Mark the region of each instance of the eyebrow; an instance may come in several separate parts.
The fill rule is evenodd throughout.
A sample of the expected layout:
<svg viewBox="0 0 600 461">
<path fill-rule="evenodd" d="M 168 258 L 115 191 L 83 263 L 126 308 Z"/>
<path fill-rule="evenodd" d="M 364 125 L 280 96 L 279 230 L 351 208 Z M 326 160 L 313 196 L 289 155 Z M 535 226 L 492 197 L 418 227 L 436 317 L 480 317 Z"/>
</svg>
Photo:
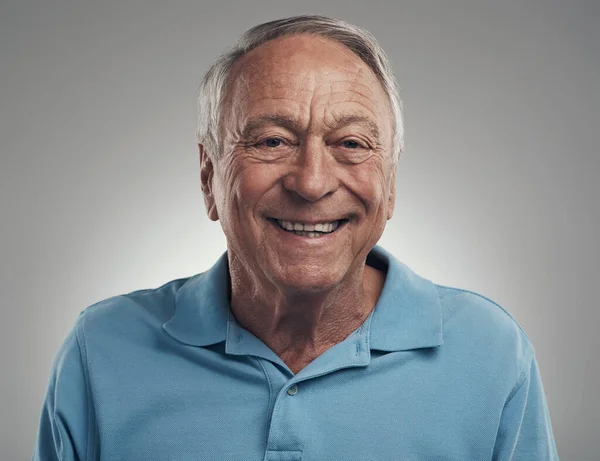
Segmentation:
<svg viewBox="0 0 600 461">
<path fill-rule="evenodd" d="M 274 124 L 285 128 L 296 133 L 302 131 L 303 127 L 297 120 L 287 115 L 273 113 L 275 114 L 263 114 L 250 118 L 242 130 L 242 134 L 243 138 L 250 138 L 254 131 L 267 125 Z M 380 139 L 380 131 L 376 122 L 371 118 L 367 116 L 356 114 L 347 114 L 334 117 L 335 122 L 332 127 L 333 130 L 337 130 L 352 124 L 356 124 L 361 125 L 368 129 L 371 136 L 378 140 Z"/>
<path fill-rule="evenodd" d="M 355 114 L 346 114 L 339 116 L 335 116 L 335 122 L 334 129 L 339 129 L 343 127 L 348 125 L 355 124 L 362 125 L 368 129 L 371 136 L 378 140 L 380 139 L 380 131 L 378 126 L 376 122 L 371 118 L 367 116 Z"/>
<path fill-rule="evenodd" d="M 262 114 L 248 120 L 242 131 L 242 136 L 244 139 L 252 137 L 253 132 L 267 125 L 274 124 L 288 129 L 295 132 L 299 132 L 302 128 L 298 122 L 294 118 L 281 114 Z"/>
</svg>

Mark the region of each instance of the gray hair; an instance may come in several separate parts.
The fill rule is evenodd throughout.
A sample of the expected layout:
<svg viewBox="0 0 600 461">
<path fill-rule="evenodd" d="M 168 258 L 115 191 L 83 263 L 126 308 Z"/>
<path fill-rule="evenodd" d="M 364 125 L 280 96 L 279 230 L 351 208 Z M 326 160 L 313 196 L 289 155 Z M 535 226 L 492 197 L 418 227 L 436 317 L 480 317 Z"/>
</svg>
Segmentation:
<svg viewBox="0 0 600 461">
<path fill-rule="evenodd" d="M 404 130 L 402 104 L 397 83 L 389 59 L 372 34 L 365 30 L 340 20 L 318 15 L 301 15 L 267 22 L 253 27 L 244 33 L 233 46 L 213 63 L 203 78 L 198 91 L 198 113 L 197 140 L 205 149 L 211 159 L 217 160 L 221 153 L 220 126 L 225 91 L 233 65 L 239 59 L 250 51 L 267 42 L 280 37 L 306 33 L 322 36 L 339 42 L 351 50 L 369 66 L 380 82 L 388 98 L 394 122 L 393 150 L 393 164 L 396 166 L 404 146 Z"/>
</svg>

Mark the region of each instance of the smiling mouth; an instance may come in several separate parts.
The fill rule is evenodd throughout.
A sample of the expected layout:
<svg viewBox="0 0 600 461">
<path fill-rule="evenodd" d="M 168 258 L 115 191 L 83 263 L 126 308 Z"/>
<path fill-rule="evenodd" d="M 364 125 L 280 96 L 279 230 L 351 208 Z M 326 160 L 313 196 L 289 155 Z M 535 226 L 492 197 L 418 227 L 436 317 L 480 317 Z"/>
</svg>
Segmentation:
<svg viewBox="0 0 600 461">
<path fill-rule="evenodd" d="M 344 219 L 328 222 L 313 224 L 300 223 L 270 218 L 267 219 L 282 230 L 297 235 L 312 238 L 321 238 L 335 232 L 345 224 L 349 221 Z"/>
</svg>

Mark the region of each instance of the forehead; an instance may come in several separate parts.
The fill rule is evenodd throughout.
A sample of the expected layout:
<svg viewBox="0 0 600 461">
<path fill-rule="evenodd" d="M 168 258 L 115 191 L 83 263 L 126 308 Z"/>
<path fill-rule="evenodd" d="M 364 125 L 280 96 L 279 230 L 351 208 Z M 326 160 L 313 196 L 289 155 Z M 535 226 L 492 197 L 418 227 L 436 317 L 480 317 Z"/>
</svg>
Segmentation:
<svg viewBox="0 0 600 461">
<path fill-rule="evenodd" d="M 234 116 L 247 116 L 253 113 L 269 110 L 276 106 L 295 112 L 304 112 L 308 117 L 308 112 L 322 109 L 326 116 L 336 116 L 336 112 L 343 116 L 349 112 L 364 112 L 376 118 L 390 118 L 388 99 L 379 81 L 369 66 L 344 45 L 324 37 L 304 34 L 280 38 L 261 45 L 238 60 L 232 69 L 226 100 Z"/>
</svg>

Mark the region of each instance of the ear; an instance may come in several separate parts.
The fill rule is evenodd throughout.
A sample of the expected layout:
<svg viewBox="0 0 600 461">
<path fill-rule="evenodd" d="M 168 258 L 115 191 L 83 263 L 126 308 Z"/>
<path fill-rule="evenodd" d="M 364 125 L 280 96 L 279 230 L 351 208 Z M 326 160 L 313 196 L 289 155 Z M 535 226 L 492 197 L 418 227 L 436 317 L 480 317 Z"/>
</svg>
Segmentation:
<svg viewBox="0 0 600 461">
<path fill-rule="evenodd" d="M 208 217 L 213 221 L 219 220 L 216 205 L 215 198 L 213 194 L 213 188 L 214 166 L 202 144 L 198 144 L 199 151 L 200 169 L 201 188 L 203 193 L 205 205 Z"/>
<path fill-rule="evenodd" d="M 396 174 L 394 170 L 390 179 L 391 183 L 390 184 L 390 190 L 388 198 L 388 199 L 387 221 L 391 219 L 393 215 L 395 203 L 396 185 Z"/>
</svg>

